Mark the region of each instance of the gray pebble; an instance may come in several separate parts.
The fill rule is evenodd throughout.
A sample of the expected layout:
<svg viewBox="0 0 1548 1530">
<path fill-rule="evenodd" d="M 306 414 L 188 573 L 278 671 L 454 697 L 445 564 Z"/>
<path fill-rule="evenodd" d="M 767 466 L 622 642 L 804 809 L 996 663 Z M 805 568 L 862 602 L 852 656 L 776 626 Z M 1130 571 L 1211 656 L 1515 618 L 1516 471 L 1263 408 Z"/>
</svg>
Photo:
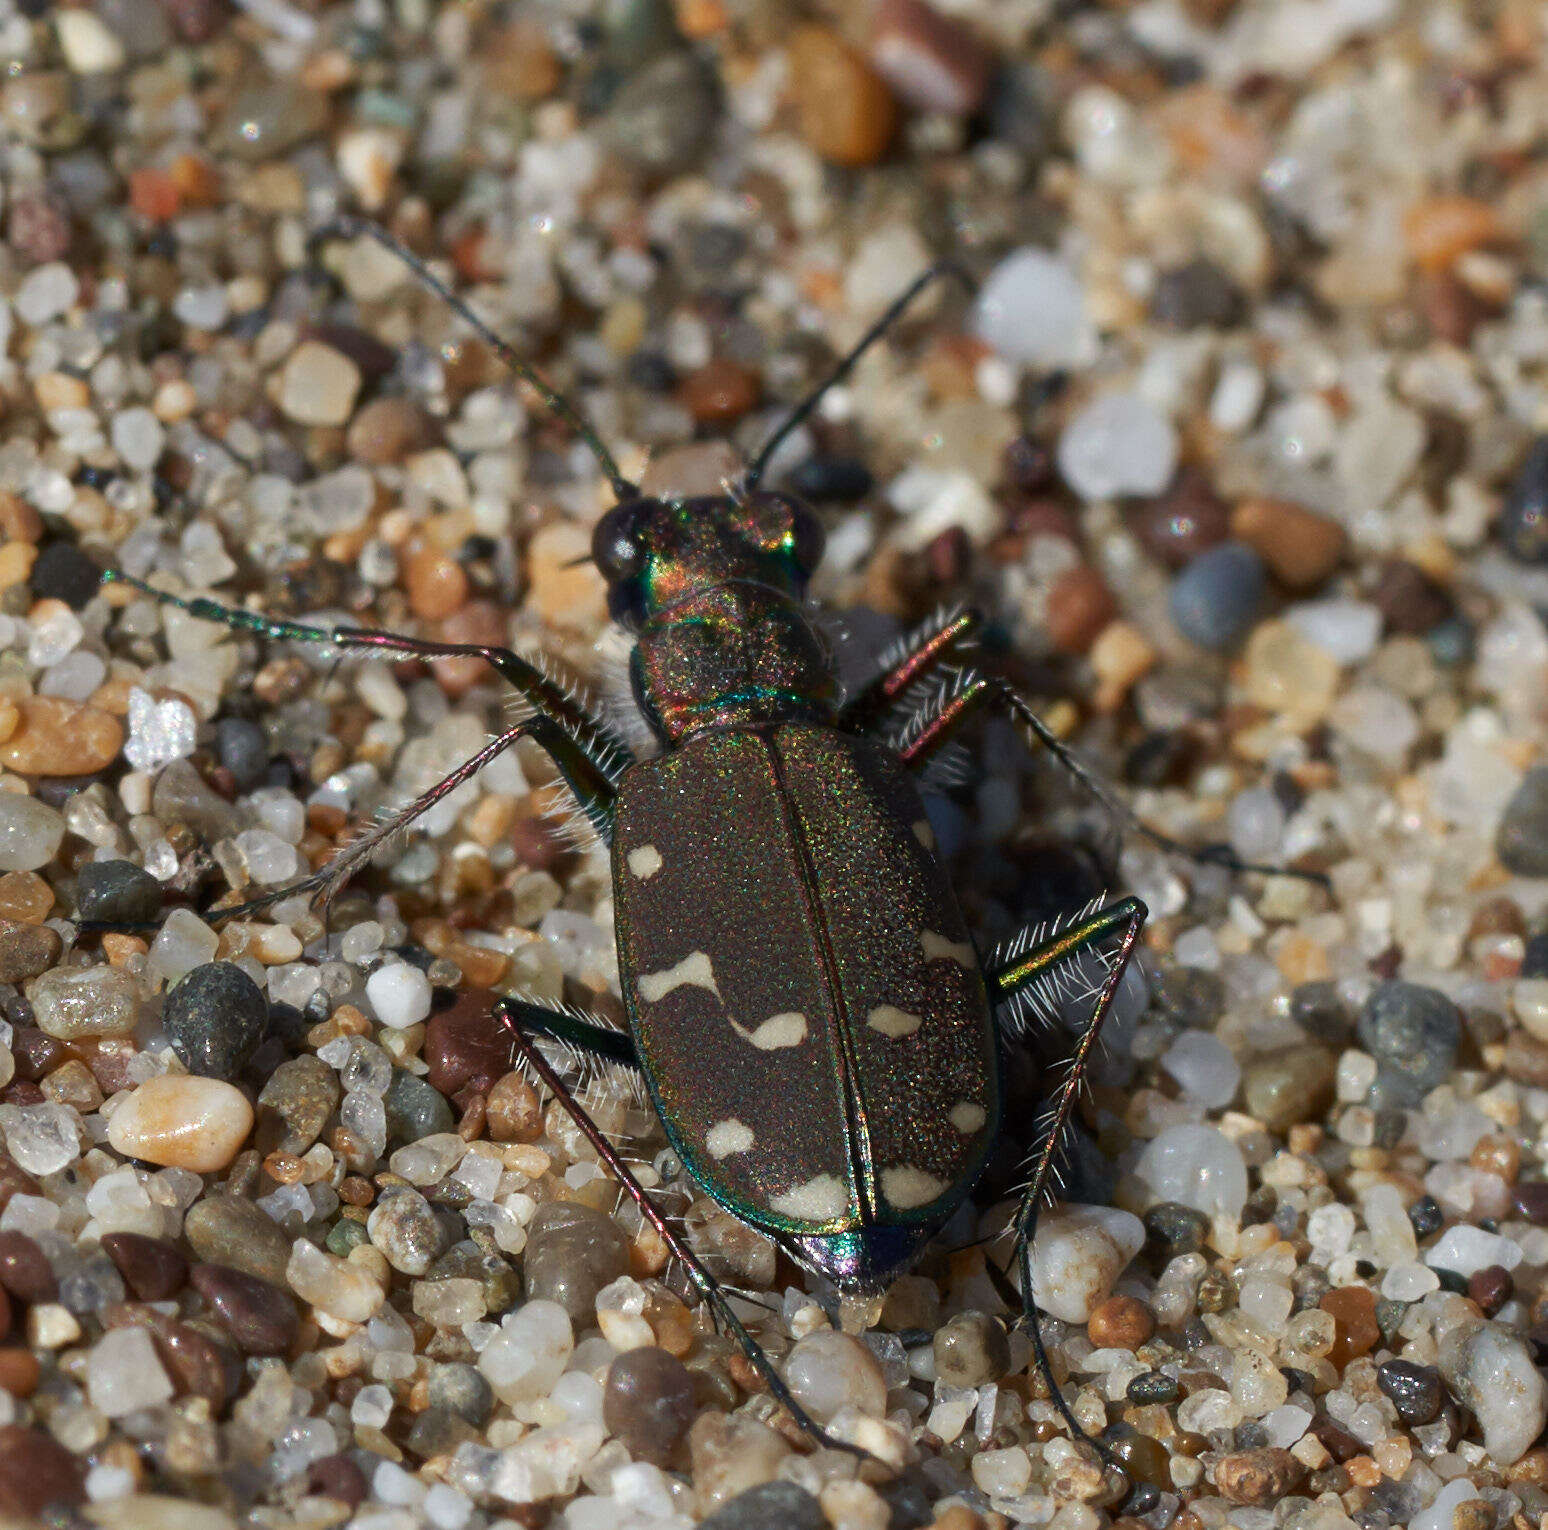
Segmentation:
<svg viewBox="0 0 1548 1530">
<path fill-rule="evenodd" d="M 523 1261 L 528 1298 L 557 1301 L 577 1323 L 594 1321 L 594 1303 L 599 1290 L 628 1271 L 628 1247 L 625 1235 L 608 1216 L 579 1203 L 550 1202 L 540 1207 L 531 1221 Z"/>
<path fill-rule="evenodd" d="M 274 1145 L 280 1151 L 297 1156 L 303 1154 L 318 1140 L 329 1117 L 340 1101 L 343 1093 L 335 1071 L 314 1054 L 307 1053 L 282 1063 L 268 1079 L 258 1096 L 260 1115 L 265 1111 L 272 1112 L 283 1125 L 283 1133 Z"/>
<path fill-rule="evenodd" d="M 384 1194 L 368 1216 L 367 1227 L 371 1240 L 396 1270 L 412 1276 L 423 1276 L 447 1246 L 446 1235 L 439 1218 L 424 1196 L 411 1188 L 396 1188 Z"/>
<path fill-rule="evenodd" d="M 215 726 L 215 741 L 217 756 L 221 764 L 229 771 L 239 789 L 250 790 L 263 780 L 269 761 L 269 748 L 263 729 L 251 721 L 237 718 L 223 718 Z"/>
<path fill-rule="evenodd" d="M 262 1040 L 268 1024 L 268 1003 L 262 991 L 241 967 L 229 962 L 211 962 L 192 969 L 174 987 L 165 1000 L 163 1022 L 175 1051 L 192 1074 L 231 1081 Z"/>
<path fill-rule="evenodd" d="M 213 1265 L 227 1266 L 285 1289 L 291 1241 L 282 1228 L 254 1203 L 234 1196 L 214 1195 L 198 1202 L 188 1211 L 184 1221 L 184 1236 L 198 1258 Z"/>
<path fill-rule="evenodd" d="M 1371 1104 L 1377 1108 L 1417 1106 L 1428 1092 L 1446 1080 L 1452 1070 L 1461 1036 L 1461 1016 L 1452 1001 L 1435 989 L 1398 981 L 1380 983 L 1364 1004 L 1358 1025 L 1359 1042 L 1378 1062 L 1378 1074 L 1371 1090 Z"/>
<path fill-rule="evenodd" d="M 827 1522 L 818 1500 L 803 1488 L 790 1481 L 772 1481 L 750 1488 L 723 1505 L 719 1510 L 701 1522 L 699 1530 L 827 1530 Z"/>
<path fill-rule="evenodd" d="M 1265 567 L 1257 552 L 1244 544 L 1228 542 L 1199 554 L 1176 578 L 1171 589 L 1170 606 L 1172 617 L 1181 634 L 1199 646 L 1214 652 L 1228 652 L 1244 637 L 1256 619 L 1263 602 L 1266 585 Z"/>
<path fill-rule="evenodd" d="M 606 1427 L 624 1444 L 632 1458 L 666 1468 L 696 1415 L 694 1378 L 682 1361 L 657 1346 L 641 1346 L 619 1355 L 610 1365 L 605 1386 L 603 1410 Z"/>
<path fill-rule="evenodd" d="M 630 76 L 614 96 L 603 123 L 603 134 L 614 152 L 640 169 L 659 175 L 679 173 L 697 160 L 712 133 L 719 108 L 719 91 L 714 75 L 700 59 L 688 52 L 676 52 L 662 56 Z"/>
<path fill-rule="evenodd" d="M 1531 446 L 1507 493 L 1496 524 L 1498 535 L 1510 553 L 1517 561 L 1530 564 L 1548 563 L 1548 437 L 1539 437 Z"/>
<path fill-rule="evenodd" d="M 425 1080 L 403 1070 L 395 1070 L 384 1098 L 388 1134 L 390 1139 L 408 1143 L 432 1134 L 450 1132 L 456 1130 L 456 1118 L 444 1096 Z"/>
<path fill-rule="evenodd" d="M 120 923 L 150 923 L 160 915 L 163 899 L 162 885 L 142 868 L 126 860 L 91 861 L 81 867 L 77 882 L 77 914 L 81 920 Z"/>
<path fill-rule="evenodd" d="M 438 1364 L 430 1374 L 427 1385 L 429 1406 L 450 1409 L 479 1429 L 486 1423 L 494 1404 L 493 1391 L 482 1373 L 473 1365 L 455 1362 Z"/>
<path fill-rule="evenodd" d="M 1276 1049 L 1253 1060 L 1244 1074 L 1244 1097 L 1248 1113 L 1276 1132 L 1319 1116 L 1332 1101 L 1336 1064 L 1334 1054 L 1320 1046 L 1301 1044 Z"/>
<path fill-rule="evenodd" d="M 1496 834 L 1495 847 L 1497 856 L 1506 869 L 1518 875 L 1530 877 L 1548 877 L 1548 767 L 1539 766 L 1527 773 L 1506 806 Z"/>
<path fill-rule="evenodd" d="M 459 1445 L 476 1438 L 477 1430 L 465 1417 L 449 1407 L 431 1405 L 418 1415 L 406 1441 L 408 1451 L 423 1460 L 453 1455 Z"/>
<path fill-rule="evenodd" d="M 1151 300 L 1151 315 L 1157 322 L 1181 329 L 1204 327 L 1227 328 L 1240 322 L 1245 306 L 1242 290 L 1221 267 L 1203 256 L 1162 273 L 1158 278 Z"/>
</svg>

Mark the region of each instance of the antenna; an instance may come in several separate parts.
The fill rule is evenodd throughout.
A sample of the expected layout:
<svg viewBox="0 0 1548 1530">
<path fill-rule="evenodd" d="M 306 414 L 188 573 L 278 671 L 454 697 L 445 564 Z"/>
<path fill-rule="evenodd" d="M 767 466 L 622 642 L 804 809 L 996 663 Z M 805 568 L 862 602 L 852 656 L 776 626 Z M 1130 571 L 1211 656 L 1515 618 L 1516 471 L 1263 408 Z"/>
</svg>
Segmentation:
<svg viewBox="0 0 1548 1530">
<path fill-rule="evenodd" d="M 976 282 L 962 266 L 948 260 L 936 263 L 925 270 L 898 296 L 848 353 L 787 417 L 762 446 L 744 476 L 743 487 L 748 493 L 756 488 L 777 448 L 810 416 L 826 393 L 845 378 L 868 349 L 885 335 L 901 317 L 917 296 L 936 280 L 948 277 L 957 279 L 971 292 L 976 289 Z"/>
<path fill-rule="evenodd" d="M 312 244 L 333 237 L 369 237 L 399 259 L 427 289 L 433 292 L 489 345 L 511 371 L 528 382 L 536 390 L 549 412 L 572 428 L 596 458 L 619 502 L 637 495 L 637 487 L 626 479 L 593 425 L 584 414 L 552 385 L 460 297 L 430 269 L 427 263 L 382 226 L 370 220 L 344 214 L 312 236 Z"/>
</svg>

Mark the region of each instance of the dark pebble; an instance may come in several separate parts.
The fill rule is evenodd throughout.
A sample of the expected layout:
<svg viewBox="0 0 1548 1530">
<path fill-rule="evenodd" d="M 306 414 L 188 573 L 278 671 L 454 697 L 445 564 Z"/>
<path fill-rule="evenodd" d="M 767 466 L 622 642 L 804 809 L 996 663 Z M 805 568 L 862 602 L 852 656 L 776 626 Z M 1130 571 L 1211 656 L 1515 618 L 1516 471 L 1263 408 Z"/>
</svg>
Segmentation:
<svg viewBox="0 0 1548 1530">
<path fill-rule="evenodd" d="M 0 1233 L 0 1285 L 12 1296 L 27 1302 L 51 1302 L 58 1298 L 58 1283 L 50 1263 L 37 1243 L 27 1234 L 12 1230 Z"/>
<path fill-rule="evenodd" d="M 416 1418 L 406 1442 L 408 1451 L 422 1460 L 452 1455 L 461 1444 L 476 1438 L 478 1432 L 469 1421 L 453 1409 L 443 1406 L 431 1405 L 423 1410 Z"/>
<path fill-rule="evenodd" d="M 294 1341 L 299 1327 L 297 1311 L 289 1294 L 268 1282 L 229 1267 L 199 1263 L 190 1270 L 190 1283 L 206 1300 L 223 1328 L 245 1353 L 260 1355 L 285 1355 Z"/>
<path fill-rule="evenodd" d="M 353 1510 L 359 1506 L 367 1495 L 369 1486 L 362 1470 L 348 1455 L 341 1453 L 320 1458 L 310 1464 L 307 1475 L 307 1490 L 309 1494 L 339 1500 Z"/>
<path fill-rule="evenodd" d="M 1450 1077 L 1463 1031 L 1460 1014 L 1453 1002 L 1438 990 L 1400 981 L 1387 981 L 1378 985 L 1364 1004 L 1357 1029 L 1360 1043 L 1377 1061 L 1379 1074 L 1371 1090 L 1371 1104 L 1377 1108 L 1417 1106 L 1429 1092 Z"/>
<path fill-rule="evenodd" d="M 1127 1385 L 1126 1394 L 1128 1400 L 1138 1405 L 1167 1404 L 1176 1400 L 1180 1394 L 1180 1386 L 1176 1379 L 1161 1371 L 1150 1371 L 1136 1377 Z"/>
<path fill-rule="evenodd" d="M 693 53 L 675 52 L 662 56 L 631 75 L 612 98 L 602 125 L 603 137 L 620 158 L 651 175 L 677 174 L 697 161 L 713 130 L 719 106 L 719 93 L 715 73 Z"/>
<path fill-rule="evenodd" d="M 35 599 L 60 599 L 78 612 L 97 594 L 101 583 L 101 570 L 91 558 L 69 541 L 53 541 L 42 549 L 32 567 L 30 585 Z"/>
<path fill-rule="evenodd" d="M 1513 1209 L 1515 1214 L 1537 1226 L 1548 1226 L 1548 1181 L 1517 1183 L 1512 1189 Z"/>
<path fill-rule="evenodd" d="M 1468 1278 L 1459 1272 L 1454 1270 L 1442 1268 L 1436 1268 L 1435 1273 L 1443 1289 L 1458 1295 L 1468 1295 Z"/>
<path fill-rule="evenodd" d="M 0 919 L 0 983 L 18 984 L 47 970 L 56 963 L 62 949 L 62 940 L 57 931 L 46 925 L 29 924 Z"/>
<path fill-rule="evenodd" d="M 1403 1422 L 1411 1427 L 1431 1423 L 1438 1415 L 1445 1398 L 1444 1388 L 1439 1371 L 1433 1367 L 1402 1360 L 1393 1360 L 1378 1366 L 1376 1373 L 1377 1385 L 1392 1402 Z"/>
<path fill-rule="evenodd" d="M 1150 315 L 1156 322 L 1180 329 L 1205 327 L 1228 328 L 1241 322 L 1245 307 L 1243 291 L 1224 269 L 1205 257 L 1197 257 L 1183 265 L 1161 273 L 1157 279 L 1150 303 Z"/>
<path fill-rule="evenodd" d="M 511 1044 L 491 1009 L 489 994 L 476 990 L 462 991 L 452 1006 L 431 1016 L 427 1026 L 424 1051 L 430 1085 L 448 1098 L 466 1087 L 485 1094 L 511 1067 Z"/>
<path fill-rule="evenodd" d="M 1437 664 L 1448 667 L 1458 666 L 1471 662 L 1475 651 L 1474 629 L 1464 616 L 1454 615 L 1429 629 L 1424 635 L 1424 640 Z"/>
<path fill-rule="evenodd" d="M 815 503 L 856 503 L 870 492 L 874 482 L 872 474 L 863 462 L 854 457 L 818 454 L 807 459 L 789 475 L 789 483 L 793 492 Z"/>
<path fill-rule="evenodd" d="M 264 730 L 250 720 L 235 718 L 222 718 L 215 725 L 215 746 L 218 760 L 231 774 L 236 786 L 242 790 L 250 790 L 262 782 L 269 762 L 269 748 Z"/>
<path fill-rule="evenodd" d="M 1548 435 L 1539 438 L 1532 444 L 1507 493 L 1496 525 L 1501 540 L 1509 553 L 1518 561 L 1531 564 L 1548 563 Z"/>
<path fill-rule="evenodd" d="M 1517 875 L 1529 877 L 1548 877 L 1548 767 L 1539 766 L 1527 772 L 1506 806 L 1496 833 L 1495 846 L 1496 855 L 1505 868 Z"/>
<path fill-rule="evenodd" d="M 268 1004 L 263 992 L 241 967 L 229 962 L 211 962 L 192 969 L 177 983 L 164 1002 L 163 1023 L 178 1056 L 192 1074 L 231 1081 L 264 1038 L 268 1020 Z"/>
<path fill-rule="evenodd" d="M 425 1080 L 402 1070 L 395 1070 L 384 1100 L 388 1137 L 401 1142 L 414 1142 L 427 1135 L 455 1131 L 457 1118 L 444 1096 Z"/>
<path fill-rule="evenodd" d="M 1167 1257 L 1196 1252 L 1201 1249 L 1209 1229 L 1208 1219 L 1198 1211 L 1178 1203 L 1163 1202 L 1152 1207 L 1144 1213 L 1144 1223 L 1151 1238 L 1161 1245 Z"/>
<path fill-rule="evenodd" d="M 1354 1040 L 1355 1018 L 1341 997 L 1335 984 L 1326 980 L 1299 984 L 1292 992 L 1290 999 L 1290 1017 L 1315 1040 L 1342 1047 Z"/>
<path fill-rule="evenodd" d="M 1452 616 L 1454 608 L 1450 596 L 1407 559 L 1395 559 L 1385 562 L 1367 598 L 1381 611 L 1387 634 L 1423 635 Z"/>
<path fill-rule="evenodd" d="M 1258 553 L 1244 544 L 1229 542 L 1203 552 L 1178 575 L 1171 589 L 1170 610 L 1177 628 L 1187 639 L 1212 652 L 1225 652 L 1235 647 L 1254 624 L 1262 605 L 1266 587 L 1265 567 Z"/>
<path fill-rule="evenodd" d="M 1536 978 L 1548 976 L 1548 931 L 1537 931 L 1527 935 L 1524 942 L 1522 966 L 1519 974 L 1520 978 Z"/>
<path fill-rule="evenodd" d="M 38 1521 L 48 1512 L 76 1508 L 85 1502 L 86 1462 L 42 1430 L 13 1424 L 0 1426 L 0 1515 L 11 1521 Z"/>
<path fill-rule="evenodd" d="M 482 1428 L 492 1411 L 494 1400 L 492 1389 L 482 1373 L 473 1365 L 456 1362 L 438 1364 L 429 1376 L 427 1387 L 429 1406 L 451 1409 L 477 1428 Z"/>
<path fill-rule="evenodd" d="M 130 1291 L 142 1301 L 151 1302 L 166 1300 L 182 1289 L 187 1280 L 188 1260 L 174 1246 L 164 1240 L 130 1232 L 114 1232 L 102 1235 L 101 1245 L 119 1271 Z"/>
<path fill-rule="evenodd" d="M 77 883 L 77 911 L 81 920 L 117 923 L 148 923 L 156 920 L 162 909 L 163 891 L 161 883 L 142 868 L 126 860 L 88 861 L 79 871 Z"/>
<path fill-rule="evenodd" d="M 1515 1291 L 1513 1278 L 1508 1270 L 1498 1265 L 1491 1265 L 1474 1272 L 1469 1278 L 1467 1284 L 1467 1294 L 1479 1307 L 1485 1317 L 1494 1317 L 1510 1299 Z"/>
<path fill-rule="evenodd" d="M 795 1483 L 787 1481 L 772 1481 L 748 1489 L 723 1505 L 716 1512 L 700 1522 L 699 1530 L 827 1530 L 827 1522 L 817 1498 Z"/>
<path fill-rule="evenodd" d="M 549 1202 L 540 1207 L 530 1222 L 523 1260 L 528 1299 L 546 1299 L 560 1303 L 577 1323 L 593 1319 L 596 1294 L 606 1285 L 628 1272 L 628 1245 L 624 1234 L 611 1218 L 583 1204 L 571 1202 Z"/>
<path fill-rule="evenodd" d="M 242 1383 L 243 1365 L 237 1353 L 194 1326 L 171 1317 L 142 1302 L 127 1301 L 104 1308 L 100 1316 L 106 1329 L 134 1326 L 145 1328 L 153 1335 L 160 1358 L 180 1395 L 203 1397 L 218 1411 Z"/>
<path fill-rule="evenodd" d="M 661 1348 L 646 1346 L 624 1352 L 613 1361 L 607 1375 L 603 1404 L 605 1425 L 625 1445 L 631 1457 L 665 1468 L 673 1457 L 696 1413 L 693 1376 L 682 1362 Z"/>
<path fill-rule="evenodd" d="M 977 1387 L 997 1380 L 1006 1373 L 1011 1358 L 1005 1326 L 985 1313 L 968 1310 L 953 1317 L 934 1335 L 933 1346 L 936 1374 L 941 1381 L 957 1387 Z"/>
<path fill-rule="evenodd" d="M 986 109 L 991 130 L 996 138 L 1008 143 L 1034 164 L 1047 156 L 1056 135 L 1058 88 L 1045 71 L 1028 62 L 1011 62 L 992 77 Z"/>
<path fill-rule="evenodd" d="M 1145 550 L 1169 568 L 1182 569 L 1202 553 L 1224 542 L 1229 534 L 1230 512 L 1203 474 L 1192 468 L 1180 472 L 1168 492 L 1135 507 L 1128 517 L 1128 525 Z"/>
<path fill-rule="evenodd" d="M 1340 1465 L 1365 1452 L 1366 1448 L 1360 1439 L 1325 1414 L 1317 1414 L 1308 1430 Z"/>
<path fill-rule="evenodd" d="M 1418 1198 L 1408 1209 L 1408 1216 L 1417 1238 L 1421 1240 L 1431 1236 L 1442 1228 L 1445 1220 L 1443 1211 L 1433 1197 L 1426 1195 Z"/>
</svg>

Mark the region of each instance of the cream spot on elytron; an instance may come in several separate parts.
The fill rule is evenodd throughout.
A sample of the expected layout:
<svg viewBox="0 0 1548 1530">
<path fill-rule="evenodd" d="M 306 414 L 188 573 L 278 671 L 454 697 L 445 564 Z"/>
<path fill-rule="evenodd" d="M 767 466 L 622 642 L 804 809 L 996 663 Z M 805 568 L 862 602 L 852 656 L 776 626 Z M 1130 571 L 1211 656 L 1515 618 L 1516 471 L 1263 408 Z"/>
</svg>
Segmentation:
<svg viewBox="0 0 1548 1530">
<path fill-rule="evenodd" d="M 948 1118 L 952 1126 L 963 1135 L 972 1135 L 983 1127 L 987 1118 L 983 1106 L 964 1100 L 955 1105 L 951 1111 Z"/>
<path fill-rule="evenodd" d="M 802 1012 L 783 1012 L 769 1018 L 750 1031 L 732 1021 L 733 1028 L 745 1039 L 760 1050 L 774 1050 L 796 1046 L 807 1037 L 807 1020 Z"/>
<path fill-rule="evenodd" d="M 721 998 L 709 955 L 701 951 L 694 951 L 673 966 L 654 973 L 639 975 L 637 986 L 640 996 L 648 1002 L 657 1002 L 678 987 L 693 986 L 705 988 Z"/>
<path fill-rule="evenodd" d="M 719 1160 L 734 1154 L 749 1151 L 754 1143 L 754 1134 L 746 1124 L 734 1118 L 728 1118 L 714 1124 L 706 1134 L 706 1149 L 712 1157 Z"/>
<path fill-rule="evenodd" d="M 910 1209 L 928 1204 L 944 1193 L 948 1186 L 945 1181 L 911 1166 L 897 1166 L 883 1170 L 881 1177 L 882 1192 L 887 1203 L 895 1209 Z"/>
<path fill-rule="evenodd" d="M 891 1005 L 881 1005 L 871 1010 L 867 1017 L 867 1023 L 871 1028 L 892 1039 L 906 1037 L 918 1029 L 923 1021 L 919 1015 L 906 1012 Z"/>
<path fill-rule="evenodd" d="M 912 831 L 919 843 L 927 850 L 933 850 L 935 846 L 935 839 L 929 822 L 922 818 L 911 825 Z"/>
<path fill-rule="evenodd" d="M 953 942 L 936 932 L 924 929 L 919 937 L 926 961 L 945 959 L 953 961 L 965 968 L 972 970 L 976 964 L 975 952 L 968 942 Z"/>
<path fill-rule="evenodd" d="M 663 859 L 655 845 L 644 845 L 631 850 L 627 855 L 626 860 L 629 870 L 637 879 L 645 880 L 655 875 L 662 868 Z"/>
<path fill-rule="evenodd" d="M 810 1221 L 827 1221 L 842 1215 L 848 1210 L 849 1198 L 846 1186 L 835 1175 L 823 1174 L 770 1199 L 770 1208 L 777 1213 L 794 1219 Z"/>
</svg>

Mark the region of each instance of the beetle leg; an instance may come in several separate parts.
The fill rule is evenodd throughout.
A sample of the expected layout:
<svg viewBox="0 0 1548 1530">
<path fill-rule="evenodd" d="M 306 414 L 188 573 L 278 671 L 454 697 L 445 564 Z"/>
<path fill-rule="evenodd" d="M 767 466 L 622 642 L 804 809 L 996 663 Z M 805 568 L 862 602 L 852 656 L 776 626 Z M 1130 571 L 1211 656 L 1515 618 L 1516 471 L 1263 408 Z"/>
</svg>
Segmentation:
<svg viewBox="0 0 1548 1530">
<path fill-rule="evenodd" d="M 600 1062 L 620 1063 L 637 1070 L 640 1065 L 632 1040 L 626 1032 L 608 1027 L 597 1020 L 531 1000 L 506 997 L 496 1007 L 501 1017 L 524 1034 L 551 1038 Z"/>
<path fill-rule="evenodd" d="M 374 629 L 345 626 L 326 628 L 274 617 L 204 599 L 180 597 L 110 567 L 102 576 L 103 583 L 122 583 L 159 602 L 203 620 L 277 640 L 329 645 L 339 652 L 369 652 L 415 658 L 472 657 L 488 663 L 535 711 L 563 727 L 590 757 L 592 765 L 614 784 L 633 756 L 605 721 L 579 693 L 515 651 L 491 645 L 442 643 Z"/>
<path fill-rule="evenodd" d="M 856 1446 L 833 1438 L 796 1401 L 778 1370 L 733 1311 L 725 1288 L 668 1222 L 600 1126 L 591 1117 L 527 1033 L 532 1009 L 539 1009 L 541 1026 L 552 1027 L 554 1013 L 520 1001 L 500 1000 L 495 1011 L 505 1022 L 516 1056 L 541 1079 L 588 1140 L 671 1254 L 681 1261 L 695 1287 L 737 1343 L 767 1385 L 772 1396 L 788 1411 L 799 1427 L 821 1445 L 867 1458 L 869 1454 Z"/>
<path fill-rule="evenodd" d="M 982 622 L 981 614 L 972 608 L 945 611 L 910 632 L 884 654 L 879 670 L 865 686 L 843 704 L 838 717 L 839 726 L 854 731 L 864 731 L 877 726 L 888 711 L 905 699 L 909 690 L 972 641 Z"/>
<path fill-rule="evenodd" d="M 1020 1273 L 1023 1308 L 1037 1360 L 1057 1409 L 1078 1438 L 1088 1438 L 1071 1411 L 1053 1375 L 1036 1318 L 1032 1248 L 1037 1216 L 1052 1180 L 1063 1136 L 1081 1091 L 1089 1061 L 1147 917 L 1147 907 L 1137 899 L 1126 898 L 1078 920 L 987 971 L 985 975 L 992 1002 L 1010 1000 L 1032 988 L 1069 960 L 1100 951 L 1104 944 L 1117 938 L 1119 945 L 1099 989 L 1091 1017 L 1074 1050 L 1067 1077 L 1056 1094 L 1033 1161 L 1032 1172 L 1011 1225 Z"/>
</svg>

